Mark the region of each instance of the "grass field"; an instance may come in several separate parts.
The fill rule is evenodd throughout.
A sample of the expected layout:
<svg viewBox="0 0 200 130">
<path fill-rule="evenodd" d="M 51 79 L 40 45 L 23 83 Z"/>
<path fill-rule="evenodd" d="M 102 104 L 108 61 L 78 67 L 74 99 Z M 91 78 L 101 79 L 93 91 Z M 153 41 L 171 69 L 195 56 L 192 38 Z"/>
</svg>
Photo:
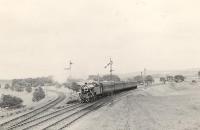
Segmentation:
<svg viewBox="0 0 200 130">
<path fill-rule="evenodd" d="M 103 107 L 74 123 L 71 127 L 66 129 L 75 130 L 110 130 L 196 130 L 200 129 L 200 87 L 198 83 L 183 82 L 185 83 L 169 83 L 165 85 L 162 85 L 144 88 L 142 87 L 135 90 L 131 92 L 131 93 L 124 97 L 119 101 Z"/>
</svg>

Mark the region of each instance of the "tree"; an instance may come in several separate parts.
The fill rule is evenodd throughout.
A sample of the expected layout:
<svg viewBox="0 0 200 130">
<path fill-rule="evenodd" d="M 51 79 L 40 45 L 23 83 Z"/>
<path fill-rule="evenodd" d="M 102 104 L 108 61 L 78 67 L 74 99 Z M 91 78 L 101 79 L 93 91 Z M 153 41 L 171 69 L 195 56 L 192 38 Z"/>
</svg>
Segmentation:
<svg viewBox="0 0 200 130">
<path fill-rule="evenodd" d="M 24 87 L 23 86 L 15 85 L 14 88 L 15 91 L 19 92 L 23 92 L 24 91 Z"/>
<path fill-rule="evenodd" d="M 56 82 L 55 81 L 54 86 L 58 87 L 56 88 L 61 88 L 62 86 L 60 83 Z"/>
<path fill-rule="evenodd" d="M 33 92 L 32 91 L 32 87 L 29 86 L 24 89 L 29 93 Z"/>
<path fill-rule="evenodd" d="M 145 78 L 145 83 L 148 85 L 153 83 L 154 81 L 153 77 L 151 75 L 147 75 Z"/>
<path fill-rule="evenodd" d="M 200 71 L 198 71 L 198 76 L 200 79 Z"/>
<path fill-rule="evenodd" d="M 5 84 L 5 87 L 3 88 L 7 89 L 11 87 L 10 86 L 9 84 Z"/>
<path fill-rule="evenodd" d="M 160 77 L 160 82 L 163 82 L 165 85 L 166 81 L 165 77 Z"/>
<path fill-rule="evenodd" d="M 1 100 L 0 107 L 4 108 L 7 107 L 20 107 L 22 105 L 23 101 L 22 99 L 14 96 L 8 95 L 2 95 Z"/>
<path fill-rule="evenodd" d="M 174 79 L 174 77 L 173 76 L 169 76 L 168 74 L 167 79 L 167 81 L 173 81 Z"/>
<path fill-rule="evenodd" d="M 72 82 L 70 88 L 75 91 L 78 92 L 80 89 L 80 84 L 79 86 L 76 82 Z"/>
<path fill-rule="evenodd" d="M 13 79 L 12 82 L 12 86 L 17 86 L 26 87 L 28 86 L 35 87 L 47 85 L 53 85 L 54 82 L 52 76 L 47 76 L 49 77 L 43 77 L 33 78 L 19 79 Z"/>
<path fill-rule="evenodd" d="M 142 83 L 143 81 L 143 80 L 142 76 L 138 75 L 134 77 L 134 80 L 139 83 Z"/>
<path fill-rule="evenodd" d="M 13 92 L 14 90 L 14 86 L 11 86 L 10 88 Z"/>
<path fill-rule="evenodd" d="M 80 90 L 81 86 L 78 84 L 76 83 L 78 82 L 65 82 L 67 83 L 63 83 L 62 85 L 67 88 L 72 89 L 74 91 L 78 92 Z"/>
<path fill-rule="evenodd" d="M 196 83 L 196 80 L 192 80 L 192 83 Z"/>
<path fill-rule="evenodd" d="M 34 102 L 37 102 L 44 98 L 45 98 L 45 94 L 44 90 L 40 87 L 36 89 L 35 88 L 35 92 L 34 90 L 32 101 Z"/>
<path fill-rule="evenodd" d="M 94 80 L 95 81 L 102 80 L 102 77 L 101 77 L 97 75 L 89 75 L 88 78 L 88 80 Z"/>
<path fill-rule="evenodd" d="M 174 78 L 175 82 L 183 82 L 185 79 L 186 78 L 182 75 L 175 75 Z"/>
<path fill-rule="evenodd" d="M 67 78 L 67 82 L 69 83 L 82 81 L 82 79 L 69 78 Z"/>
<path fill-rule="evenodd" d="M 102 80 L 105 81 L 120 81 L 120 80 L 119 76 L 115 75 L 112 75 L 112 77 L 109 75 L 103 75 Z"/>
</svg>

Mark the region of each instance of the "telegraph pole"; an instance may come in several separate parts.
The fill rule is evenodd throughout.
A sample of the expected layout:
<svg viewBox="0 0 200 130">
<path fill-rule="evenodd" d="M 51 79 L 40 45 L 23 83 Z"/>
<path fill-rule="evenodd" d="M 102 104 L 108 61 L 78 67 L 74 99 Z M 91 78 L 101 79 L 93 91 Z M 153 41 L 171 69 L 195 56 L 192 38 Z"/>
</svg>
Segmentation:
<svg viewBox="0 0 200 130">
<path fill-rule="evenodd" d="M 143 74 L 144 80 L 143 83 L 144 81 L 144 86 L 146 86 L 145 82 L 146 74 L 146 68 L 144 68 L 144 73 Z"/>
<path fill-rule="evenodd" d="M 99 74 L 98 72 L 98 83 L 100 83 L 100 79 Z"/>
<path fill-rule="evenodd" d="M 141 72 L 141 76 L 143 84 L 144 87 L 145 85 L 144 79 L 143 72 Z"/>
<path fill-rule="evenodd" d="M 146 68 L 144 68 L 144 78 L 146 75 Z"/>
<path fill-rule="evenodd" d="M 113 69 L 112 68 L 113 62 L 111 58 L 110 59 L 110 79 L 112 82 L 112 75 Z"/>
</svg>

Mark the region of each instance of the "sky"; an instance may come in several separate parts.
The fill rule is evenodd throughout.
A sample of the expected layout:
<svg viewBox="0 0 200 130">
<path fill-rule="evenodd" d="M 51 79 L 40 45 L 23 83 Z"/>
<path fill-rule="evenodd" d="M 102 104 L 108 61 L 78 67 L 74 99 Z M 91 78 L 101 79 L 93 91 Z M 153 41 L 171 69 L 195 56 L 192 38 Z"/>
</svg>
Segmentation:
<svg viewBox="0 0 200 130">
<path fill-rule="evenodd" d="M 198 57 L 200 54 L 200 9 L 199 7 L 200 1 L 196 0 L 185 1 L 181 0 L 122 0 L 45 0 L 0 0 L 0 79 L 7 79 L 53 75 L 57 79 L 61 81 L 66 79 L 70 72 L 63 69 L 68 66 L 69 59 L 73 62 L 71 75 L 77 78 L 85 78 L 90 74 L 106 74 L 110 70 L 103 68 L 109 61 L 110 56 L 113 60 L 114 73 L 128 73 L 143 70 L 144 67 L 148 70 L 165 70 L 191 68 L 195 68 L 200 66 L 200 61 Z"/>
</svg>

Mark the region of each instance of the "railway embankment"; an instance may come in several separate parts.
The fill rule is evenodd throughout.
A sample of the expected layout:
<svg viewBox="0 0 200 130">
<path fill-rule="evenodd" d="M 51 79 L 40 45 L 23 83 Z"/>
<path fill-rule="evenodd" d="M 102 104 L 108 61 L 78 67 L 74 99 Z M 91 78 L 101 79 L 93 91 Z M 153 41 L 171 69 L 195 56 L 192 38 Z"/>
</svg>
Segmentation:
<svg viewBox="0 0 200 130">
<path fill-rule="evenodd" d="M 162 129 L 179 130 L 200 129 L 200 123 L 199 125 L 200 119 L 200 88 L 199 83 L 182 82 L 184 83 L 170 83 L 163 85 L 158 85 L 150 87 L 141 87 L 136 90 L 131 91 L 131 92 L 116 102 L 104 106 L 90 114 L 75 122 L 69 127 L 65 129 L 70 130 L 93 130 L 91 129 L 100 130 L 102 129 L 107 130 L 114 130 L 112 129 L 123 130 L 125 129 L 130 130 L 149 130 Z"/>
</svg>

